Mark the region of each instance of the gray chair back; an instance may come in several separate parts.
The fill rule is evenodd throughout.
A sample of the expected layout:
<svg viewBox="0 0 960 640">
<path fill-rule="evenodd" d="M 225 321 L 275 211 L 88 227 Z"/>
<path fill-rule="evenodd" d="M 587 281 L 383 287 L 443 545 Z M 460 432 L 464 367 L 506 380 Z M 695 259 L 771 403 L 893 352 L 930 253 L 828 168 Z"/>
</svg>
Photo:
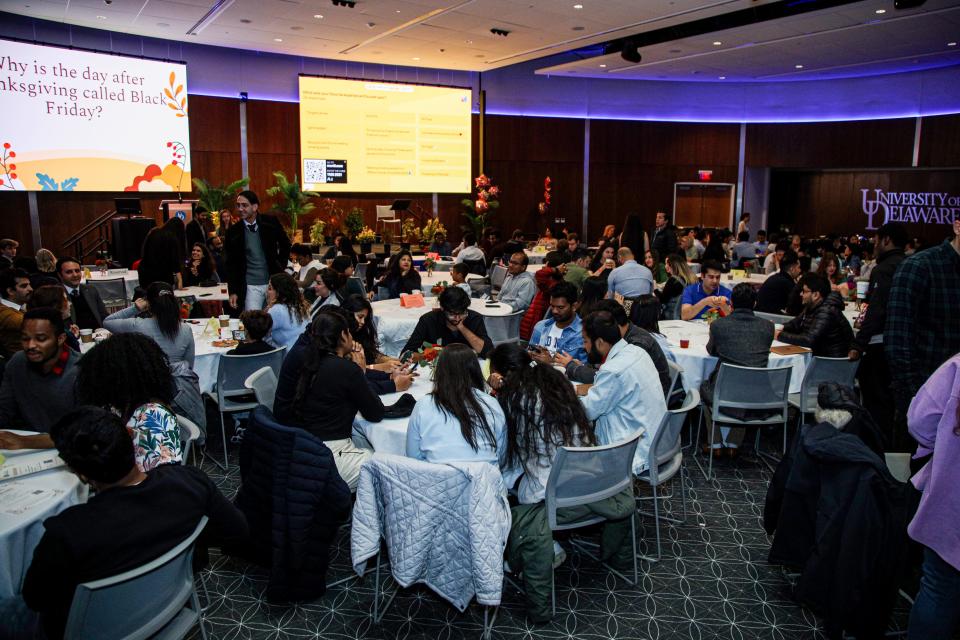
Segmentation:
<svg viewBox="0 0 960 640">
<path fill-rule="evenodd" d="M 801 387 L 799 404 L 801 413 L 811 413 L 816 409 L 819 385 L 823 382 L 833 382 L 853 387 L 855 375 L 860 361 L 842 358 L 814 357 L 805 372 Z"/>
<path fill-rule="evenodd" d="M 595 447 L 560 447 L 556 453 L 546 487 L 546 506 L 549 526 L 551 530 L 573 529 L 604 521 L 605 517 L 599 516 L 567 524 L 558 524 L 557 509 L 588 504 L 611 497 L 633 486 L 632 462 L 641 433 L 637 433 L 621 442 Z"/>
<path fill-rule="evenodd" d="M 390 292 L 387 287 L 377 286 L 376 300 L 386 300 L 391 299 Z"/>
<path fill-rule="evenodd" d="M 99 294 L 105 305 L 109 310 L 114 311 L 128 307 L 130 302 L 127 295 L 126 283 L 123 277 L 112 279 L 97 279 L 91 278 L 87 279 L 86 283 L 94 288 Z"/>
<path fill-rule="evenodd" d="M 502 344 L 518 342 L 520 326 L 525 310 L 517 311 L 505 316 L 483 316 L 485 327 L 488 335 L 495 346 Z"/>
<path fill-rule="evenodd" d="M 766 319 L 776 324 L 785 324 L 794 319 L 794 316 L 756 311 L 754 313 L 754 316 Z"/>
<path fill-rule="evenodd" d="M 471 297 L 476 298 L 489 294 L 491 290 L 491 286 L 487 278 L 484 277 L 480 278 L 473 278 L 466 281 L 471 290 Z"/>
<path fill-rule="evenodd" d="M 784 422 L 787 414 L 788 396 L 792 367 L 768 368 L 754 368 L 722 363 L 717 376 L 712 407 L 712 417 L 715 422 L 759 424 L 774 424 Z M 781 414 L 759 419 L 738 420 L 720 412 L 724 409 L 771 410 Z"/>
<path fill-rule="evenodd" d="M 492 287 L 498 289 L 501 287 L 507 274 L 507 268 L 501 265 L 492 265 L 490 272 L 490 282 Z"/>
<path fill-rule="evenodd" d="M 277 376 L 269 366 L 264 366 L 246 378 L 244 384 L 245 388 L 252 391 L 256 397 L 259 404 L 265 406 L 272 411 L 278 382 Z"/>
<path fill-rule="evenodd" d="M 689 413 L 700 404 L 700 398 L 698 390 L 692 389 L 687 393 L 684 403 L 679 409 L 669 410 L 664 415 L 650 445 L 648 461 L 648 481 L 653 486 L 659 485 L 669 480 L 680 470 L 682 461 L 681 444 L 681 431 Z"/>
<path fill-rule="evenodd" d="M 670 376 L 670 385 L 668 390 L 665 395 L 668 405 L 670 399 L 677 390 L 682 387 L 682 378 L 683 368 L 678 364 L 672 361 L 668 360 L 667 363 Z"/>
<path fill-rule="evenodd" d="M 247 378 L 252 374 L 264 367 L 270 368 L 278 379 L 286 348 L 282 347 L 262 354 L 248 355 L 233 355 L 223 354 L 220 358 L 217 379 L 217 400 L 221 410 L 225 408 L 225 401 L 232 397 L 249 395 L 249 391 L 245 385 Z"/>
<path fill-rule="evenodd" d="M 208 521 L 205 515 L 188 538 L 158 558 L 138 568 L 104 579 L 80 584 L 76 587 L 65 629 L 64 639 L 79 640 L 93 638 L 108 638 L 120 640 L 138 640 L 152 637 L 183 638 L 198 622 L 202 625 L 195 589 L 192 561 L 195 542 Z"/>
<path fill-rule="evenodd" d="M 181 442 L 182 462 L 185 466 L 188 461 L 192 443 L 196 442 L 201 436 L 201 431 L 198 425 L 188 418 L 180 414 L 176 414 Z"/>
</svg>

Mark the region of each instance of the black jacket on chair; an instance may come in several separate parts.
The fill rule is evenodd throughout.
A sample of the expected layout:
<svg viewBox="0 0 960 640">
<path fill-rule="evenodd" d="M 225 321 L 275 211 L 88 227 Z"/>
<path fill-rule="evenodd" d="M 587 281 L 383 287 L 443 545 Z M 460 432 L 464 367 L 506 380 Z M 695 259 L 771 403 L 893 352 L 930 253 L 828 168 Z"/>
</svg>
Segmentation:
<svg viewBox="0 0 960 640">
<path fill-rule="evenodd" d="M 803 429 L 778 467 L 767 494 L 763 524 L 768 533 L 775 534 L 769 556 L 769 563 L 799 568 L 802 572 L 794 592 L 797 599 L 825 618 L 828 638 L 841 638 L 843 630 L 862 640 L 882 637 L 895 600 L 908 545 L 906 530 L 919 496 L 909 483 L 901 483 L 891 476 L 882 457 L 876 453 L 857 435 L 839 430 L 826 422 Z"/>
<path fill-rule="evenodd" d="M 819 305 L 810 310 L 806 310 L 784 326 L 778 339 L 786 343 L 810 348 L 814 356 L 839 358 L 848 356 L 853 340 L 853 332 L 850 324 L 843 314 L 844 303 L 839 293 L 833 292 Z"/>
<path fill-rule="evenodd" d="M 320 439 L 303 430 L 279 425 L 266 407 L 260 406 L 251 413 L 240 454 L 241 485 L 235 503 L 246 516 L 250 529 L 252 547 L 239 553 L 271 569 L 266 595 L 271 602 L 291 602 L 316 599 L 325 593 L 330 546 L 340 525 L 349 520 L 351 509 L 351 492 L 337 472 L 332 453 Z"/>
<path fill-rule="evenodd" d="M 231 225 L 226 234 L 224 241 L 224 255 L 226 262 L 228 287 L 230 294 L 236 294 L 239 300 L 238 305 L 242 308 L 246 287 L 246 275 L 247 261 L 245 251 L 245 241 L 244 228 L 245 224 L 242 220 Z M 284 271 L 289 258 L 291 243 L 280 222 L 274 217 L 260 213 L 257 217 L 258 232 L 260 235 L 268 272 L 271 276 Z M 219 274 L 222 279 L 224 274 Z"/>
</svg>

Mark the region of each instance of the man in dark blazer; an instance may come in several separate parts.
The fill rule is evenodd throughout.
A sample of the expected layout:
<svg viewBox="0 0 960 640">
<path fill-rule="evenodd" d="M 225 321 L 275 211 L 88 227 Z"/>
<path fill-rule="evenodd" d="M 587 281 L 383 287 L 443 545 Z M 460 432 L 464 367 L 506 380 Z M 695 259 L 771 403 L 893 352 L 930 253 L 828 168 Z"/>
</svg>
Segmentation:
<svg viewBox="0 0 960 640">
<path fill-rule="evenodd" d="M 103 319 L 108 315 L 104 302 L 96 288 L 88 284 L 82 284 L 83 272 L 81 264 L 77 259 L 70 257 L 61 257 L 57 262 L 57 272 L 71 303 L 71 321 L 81 329 L 97 329 L 101 327 Z"/>
<path fill-rule="evenodd" d="M 650 248 L 656 251 L 661 261 L 664 261 L 670 255 L 678 252 L 678 246 L 676 228 L 670 223 L 666 213 L 662 211 L 657 211 L 656 216 L 655 228 L 651 237 Z M 637 254 L 640 260 L 640 254 Z"/>
<path fill-rule="evenodd" d="M 267 287 L 270 276 L 283 272 L 289 259 L 291 243 L 280 222 L 273 216 L 259 215 L 259 199 L 253 191 L 243 191 L 236 197 L 236 210 L 241 220 L 232 224 L 226 234 L 224 244 L 230 305 L 236 309 L 250 310 L 264 308 Z"/>
<path fill-rule="evenodd" d="M 734 310 L 729 316 L 715 320 L 710 327 L 710 336 L 707 346 L 708 353 L 720 359 L 709 378 L 701 383 L 700 391 L 704 404 L 708 407 L 712 405 L 714 387 L 721 364 L 725 363 L 749 367 L 767 367 L 771 345 L 774 338 L 775 327 L 773 323 L 754 314 L 757 296 L 753 286 L 747 283 L 742 283 L 733 288 L 731 297 Z M 720 429 L 716 430 L 714 441 L 710 446 L 717 455 L 725 447 L 733 453 L 739 446 L 744 436 L 744 428 L 730 428 L 729 433 L 722 439 Z M 709 429 L 710 413 L 705 411 Z"/>
</svg>

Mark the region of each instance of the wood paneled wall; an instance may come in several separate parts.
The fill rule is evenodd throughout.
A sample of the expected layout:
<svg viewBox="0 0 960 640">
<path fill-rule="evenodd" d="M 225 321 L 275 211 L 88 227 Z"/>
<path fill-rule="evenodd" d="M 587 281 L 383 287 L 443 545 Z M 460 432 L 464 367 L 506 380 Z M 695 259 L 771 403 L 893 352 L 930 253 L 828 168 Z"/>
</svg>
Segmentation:
<svg viewBox="0 0 960 640">
<path fill-rule="evenodd" d="M 589 240 L 596 239 L 605 224 L 621 225 L 626 213 L 638 212 L 650 227 L 656 211 L 672 209 L 674 183 L 696 181 L 698 169 L 712 169 L 714 182 L 736 183 L 740 125 L 596 120 L 590 122 L 589 229 L 581 229 L 584 182 L 583 177 L 585 120 L 579 119 L 487 115 L 485 127 L 484 171 L 502 188 L 501 207 L 493 221 L 505 234 L 518 227 L 531 234 L 559 217 Z M 911 166 L 915 119 L 895 120 L 798 124 L 759 124 L 746 126 L 746 166 L 753 167 L 828 169 L 905 168 Z M 782 176 L 771 185 L 771 225 L 782 222 L 814 233 L 858 229 L 856 211 L 846 214 L 821 206 L 820 190 L 847 192 L 861 182 L 879 187 L 896 182 L 894 171 L 858 172 L 823 174 L 806 187 Z M 251 187 L 261 194 L 265 211 L 273 204 L 264 192 L 273 182 L 272 171 L 299 174 L 299 117 L 296 103 L 252 101 L 247 103 L 248 156 Z M 241 177 L 240 138 L 240 104 L 238 99 L 191 96 L 192 173 L 218 185 Z M 43 244 L 58 253 L 65 238 L 95 217 L 112 208 L 117 193 L 40 193 L 38 197 Z M 921 167 L 960 167 L 960 115 L 923 118 L 919 161 Z M 0 237 L 17 237 L 28 251 L 33 251 L 26 193 L 0 193 Z M 414 200 L 414 208 L 427 214 L 432 210 L 431 194 L 353 194 L 332 195 L 344 212 L 357 205 L 364 210 L 366 224 L 375 227 L 375 206 L 403 196 Z M 454 241 L 459 239 L 463 222 L 460 201 L 467 193 L 438 196 L 439 215 Z M 546 175 L 552 178 L 553 209 L 546 217 L 537 212 Z M 142 198 L 145 212 L 155 212 L 161 198 L 157 194 Z M 475 144 L 472 175 L 479 173 L 479 154 Z M 478 141 L 478 117 L 473 118 L 473 140 Z"/>
</svg>

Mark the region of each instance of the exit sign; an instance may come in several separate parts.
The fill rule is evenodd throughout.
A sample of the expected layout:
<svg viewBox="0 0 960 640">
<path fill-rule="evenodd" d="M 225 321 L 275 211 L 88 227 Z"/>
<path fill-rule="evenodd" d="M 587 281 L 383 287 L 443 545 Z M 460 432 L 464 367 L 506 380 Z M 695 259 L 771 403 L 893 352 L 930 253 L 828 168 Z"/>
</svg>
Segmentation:
<svg viewBox="0 0 960 640">
<path fill-rule="evenodd" d="M 711 170 L 699 170 L 698 173 L 699 180 L 704 181 L 709 181 L 712 179 L 713 171 Z"/>
</svg>

